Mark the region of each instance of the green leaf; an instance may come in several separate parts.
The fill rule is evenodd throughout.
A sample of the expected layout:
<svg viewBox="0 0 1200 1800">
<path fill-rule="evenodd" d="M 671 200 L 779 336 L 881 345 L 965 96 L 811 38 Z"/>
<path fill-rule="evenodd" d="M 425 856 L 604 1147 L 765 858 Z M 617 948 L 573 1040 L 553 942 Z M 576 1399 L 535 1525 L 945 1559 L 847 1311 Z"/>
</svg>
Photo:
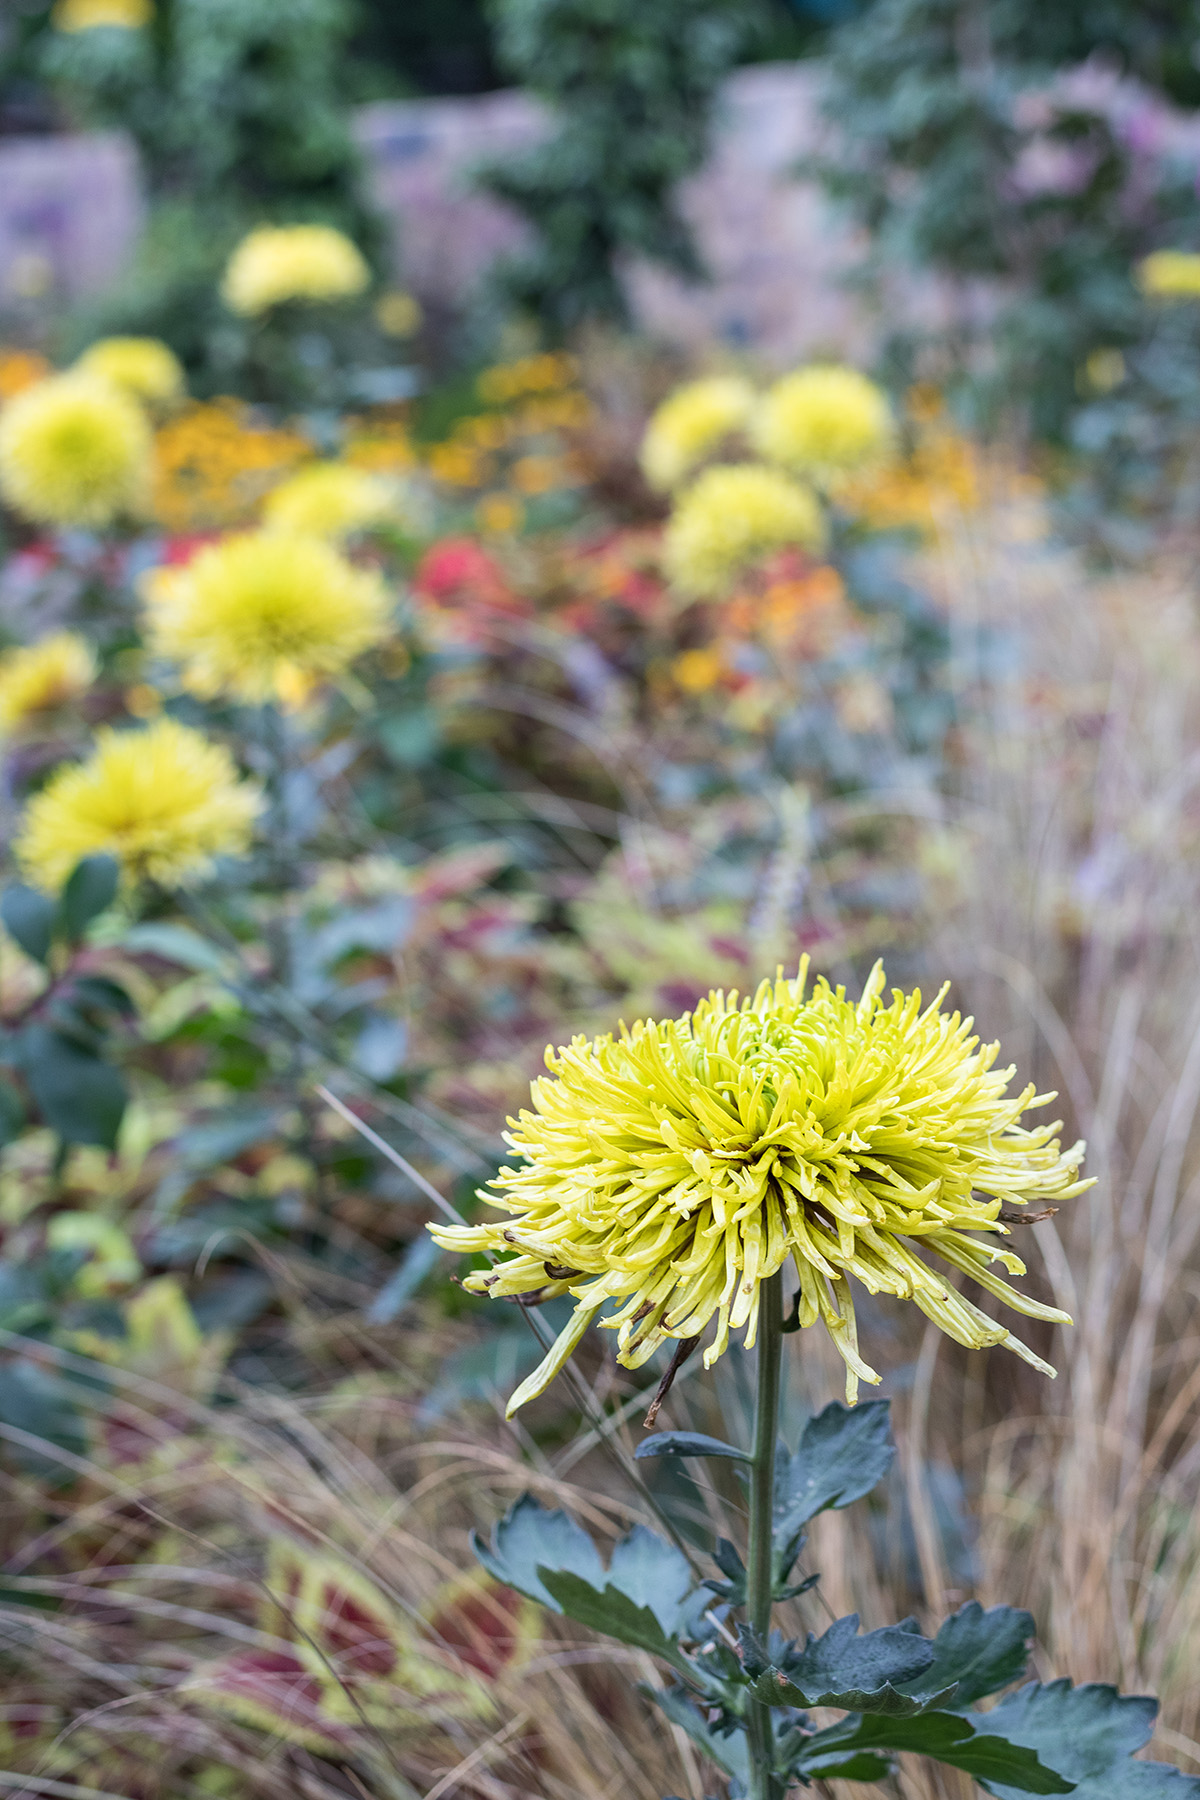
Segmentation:
<svg viewBox="0 0 1200 1800">
<path fill-rule="evenodd" d="M 79 1456 L 87 1451 L 87 1437 L 83 1420 L 64 1383 L 54 1374 L 25 1358 L 0 1365 L 0 1422 Z M 9 1452 L 32 1473 L 54 1485 L 68 1485 L 76 1475 L 61 1462 L 29 1445 L 15 1444 Z"/>
<path fill-rule="evenodd" d="M 0 1075 L 0 1149 L 18 1137 L 26 1122 L 26 1109 L 19 1093 L 9 1080 Z"/>
<path fill-rule="evenodd" d="M 806 1773 L 811 1761 L 833 1752 L 867 1751 L 914 1752 L 960 1769 L 989 1786 L 994 1782 L 1008 1782 L 1005 1793 L 1063 1794 L 1072 1791 L 1073 1784 L 1039 1760 L 1037 1752 L 997 1734 L 976 1729 L 976 1725 L 990 1724 L 992 1714 L 976 1721 L 945 1711 L 931 1710 L 905 1718 L 853 1715 L 810 1738 L 796 1766 L 799 1773 Z"/>
<path fill-rule="evenodd" d="M 599 1550 L 585 1531 L 563 1511 L 544 1509 L 530 1494 L 524 1494 L 493 1529 L 490 1549 L 484 1546 L 477 1533 L 471 1538 L 476 1555 L 493 1578 L 557 1612 L 564 1610 L 541 1581 L 540 1568 L 573 1572 L 597 1586 L 605 1581 L 605 1572 Z"/>
<path fill-rule="evenodd" d="M 681 1549 L 639 1524 L 619 1541 L 612 1552 L 607 1581 L 636 1603 L 651 1609 L 667 1635 L 677 1635 L 682 1629 L 693 1588 L 692 1570 Z"/>
<path fill-rule="evenodd" d="M 926 1687 L 923 1695 L 900 1693 L 896 1683 L 912 1683 L 929 1669 L 934 1659 L 933 1645 L 915 1630 L 903 1626 L 887 1627 L 859 1636 L 857 1613 L 838 1620 L 818 1639 L 810 1634 L 803 1652 L 789 1654 L 781 1666 L 753 1667 L 752 1653 L 748 1648 L 745 1661 L 752 1675 L 751 1692 L 768 1705 L 797 1707 L 832 1706 L 854 1711 L 906 1716 L 945 1699 L 948 1692 Z"/>
<path fill-rule="evenodd" d="M 229 963 L 225 955 L 207 940 L 188 928 L 167 923 L 145 923 L 133 927 L 121 938 L 121 947 L 129 952 L 154 956 L 161 960 L 195 972 L 223 976 L 228 973 Z"/>
<path fill-rule="evenodd" d="M 867 1493 L 885 1476 L 895 1454 L 889 1431 L 889 1401 L 865 1402 L 852 1409 L 833 1401 L 807 1423 L 794 1456 L 781 1447 L 776 1464 L 773 1531 L 777 1578 L 783 1580 L 798 1555 L 805 1524 L 823 1510 L 844 1508 Z"/>
<path fill-rule="evenodd" d="M 672 1722 L 680 1727 L 712 1762 L 742 1785 L 748 1784 L 750 1777 L 748 1746 L 744 1733 L 740 1730 L 730 1735 L 718 1734 L 707 1722 L 702 1713 L 682 1687 L 660 1690 L 643 1687 L 641 1691 L 654 1701 Z"/>
<path fill-rule="evenodd" d="M 57 922 L 63 935 L 72 943 L 82 939 L 91 923 L 112 905 L 118 890 L 120 869 L 116 859 L 108 855 L 94 855 L 80 861 L 66 881 L 59 899 Z"/>
<path fill-rule="evenodd" d="M 9 934 L 22 950 L 34 960 L 46 965 L 52 946 L 56 913 L 55 905 L 44 895 L 27 885 L 19 883 L 8 887 L 0 898 L 0 916 Z"/>
<path fill-rule="evenodd" d="M 1030 1613 L 1002 1605 L 986 1610 L 973 1600 L 942 1624 L 934 1641 L 934 1661 L 921 1679 L 923 1687 L 956 1685 L 952 1710 L 964 1710 L 980 1698 L 991 1695 L 1019 1680 L 1026 1670 L 1035 1626 Z"/>
<path fill-rule="evenodd" d="M 537 1573 L 543 1585 L 557 1603 L 559 1610 L 578 1623 L 671 1661 L 678 1661 L 679 1649 L 675 1639 L 667 1634 L 654 1610 L 648 1605 L 641 1605 L 612 1584 L 598 1588 L 572 1572 L 539 1567 Z"/>
<path fill-rule="evenodd" d="M 1146 1696 L 1122 1696 L 1108 1684 L 1086 1684 L 1075 1688 L 1065 1679 L 1044 1685 L 1031 1683 L 984 1715 L 969 1715 L 976 1728 L 998 1733 L 1037 1752 L 1040 1758 L 1076 1784 L 1081 1800 L 1122 1800 L 1135 1793 L 1149 1800 L 1161 1792 L 1166 1800 L 1191 1800 L 1200 1794 L 1200 1782 L 1158 1765 L 1129 1761 L 1152 1735 L 1158 1702 Z M 1022 1791 L 1016 1783 L 1006 1784 L 1002 1775 L 985 1783 L 998 1800 L 1008 1800 Z"/>
<path fill-rule="evenodd" d="M 48 1026 L 35 1024 L 25 1027 L 20 1038 L 20 1063 L 41 1118 L 65 1143 L 98 1145 L 114 1149 L 127 1101 L 127 1089 L 120 1073 Z"/>
<path fill-rule="evenodd" d="M 634 1452 L 635 1460 L 666 1456 L 712 1456 L 747 1462 L 753 1460 L 748 1453 L 717 1439 L 703 1434 L 673 1431 L 656 1434 L 642 1441 Z"/>
</svg>

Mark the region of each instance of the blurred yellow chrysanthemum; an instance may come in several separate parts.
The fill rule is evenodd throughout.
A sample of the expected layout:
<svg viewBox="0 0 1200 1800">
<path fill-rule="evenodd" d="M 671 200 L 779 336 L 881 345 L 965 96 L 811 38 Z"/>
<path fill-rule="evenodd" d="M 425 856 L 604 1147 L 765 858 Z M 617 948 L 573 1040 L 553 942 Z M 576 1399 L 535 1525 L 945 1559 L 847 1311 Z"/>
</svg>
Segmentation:
<svg viewBox="0 0 1200 1800">
<path fill-rule="evenodd" d="M 205 696 L 226 693 L 253 703 L 277 698 L 290 705 L 304 698 L 315 683 L 342 672 L 356 656 L 385 637 L 389 628 L 389 596 L 379 574 L 358 567 L 327 542 L 317 537 L 265 531 L 234 535 L 201 551 L 187 565 L 155 571 L 145 584 L 151 644 L 158 654 L 181 665 L 186 685 Z"/>
<path fill-rule="evenodd" d="M 151 450 L 151 432 L 139 406 L 109 383 L 85 374 L 72 372 L 50 378 L 18 394 L 0 413 L 0 494 L 12 507 L 40 525 L 95 528 L 109 524 L 118 515 L 136 508 L 145 495 Z"/>
<path fill-rule="evenodd" d="M 1155 298 L 1200 298 L 1200 253 L 1166 249 L 1148 255 L 1140 264 L 1137 272 L 1139 285 L 1144 293 Z"/>
<path fill-rule="evenodd" d="M 228 750 L 172 719 L 163 719 L 143 730 L 102 730 L 86 763 L 61 767 L 29 802 L 15 848 L 18 861 L 29 878 L 48 891 L 55 891 L 84 856 L 106 853 L 118 859 L 128 879 L 147 877 L 173 887 L 206 874 L 215 856 L 244 853 L 263 801 L 256 786 L 240 779 Z"/>
<path fill-rule="evenodd" d="M 159 406 L 179 398 L 186 391 L 183 367 L 169 346 L 155 338 L 119 336 L 99 340 L 91 345 L 76 362 L 77 370 L 109 382 L 135 399 L 151 406 Z"/>
<path fill-rule="evenodd" d="M 221 294 L 231 310 L 245 316 L 257 316 L 286 301 L 321 302 L 349 299 L 363 292 L 369 284 L 371 271 L 353 241 L 334 228 L 317 224 L 286 227 L 261 226 L 247 235 L 233 252 L 224 277 Z"/>
<path fill-rule="evenodd" d="M 882 457 L 892 446 L 895 422 L 884 392 L 855 369 L 838 365 L 816 365 L 790 373 L 772 386 L 762 398 L 752 423 L 752 435 L 758 451 L 771 461 L 824 484 Z"/>
<path fill-rule="evenodd" d="M 551 1074 L 532 1084 L 534 1112 L 523 1111 L 507 1139 L 524 1163 L 500 1171 L 488 1202 L 509 1216 L 491 1225 L 429 1228 L 444 1248 L 502 1257 L 492 1270 L 471 1273 L 464 1286 L 494 1296 L 572 1294 L 576 1312 L 537 1371 L 512 1396 L 510 1412 L 544 1389 L 593 1321 L 618 1332 L 619 1361 L 637 1368 L 667 1339 L 694 1340 L 717 1322 L 703 1361 L 711 1368 L 737 1328 L 754 1344 L 761 1284 L 791 1260 L 799 1280 L 798 1324 L 823 1323 L 847 1365 L 848 1397 L 854 1403 L 858 1380 L 880 1379 L 859 1354 L 851 1276 L 869 1290 L 909 1299 L 954 1340 L 976 1348 L 1003 1343 L 1049 1374 L 1053 1370 L 929 1266 L 928 1255 L 1035 1319 L 1069 1323 L 1067 1316 L 1020 1293 L 990 1271 L 993 1261 L 1019 1276 L 1025 1264 L 989 1239 L 1007 1233 L 1000 1207 L 1073 1196 L 1092 1184 L 1077 1177 L 1084 1146 L 1061 1151 L 1054 1125 L 1023 1129 L 1022 1112 L 1053 1097 L 1006 1093 L 1014 1071 L 993 1068 L 999 1045 L 981 1046 L 967 1021 L 914 994 L 882 999 L 884 974 L 877 964 L 857 1004 L 821 979 L 807 997 L 804 964 L 797 979 L 763 983 L 751 999 L 716 992 L 679 1020 L 639 1022 L 630 1030 L 546 1053 Z"/>
<path fill-rule="evenodd" d="M 811 491 L 778 470 L 755 464 L 716 465 L 704 471 L 679 499 L 666 531 L 663 562 L 668 576 L 681 589 L 700 596 L 719 595 L 739 569 L 781 546 L 795 545 L 816 551 L 824 542 L 825 529 L 820 505 Z"/>
<path fill-rule="evenodd" d="M 66 33 L 78 33 L 101 27 L 125 29 L 140 29 L 149 24 L 155 15 L 152 0 L 58 0 L 51 15 L 53 29 Z"/>
<path fill-rule="evenodd" d="M 0 738 L 12 735 L 41 716 L 57 711 L 80 698 L 91 686 L 97 669 L 92 648 L 78 635 L 64 631 L 50 636 L 35 645 L 11 649 L 0 655 Z"/>
<path fill-rule="evenodd" d="M 328 462 L 305 466 L 273 490 L 264 506 L 263 521 L 272 530 L 334 538 L 347 536 L 379 523 L 396 512 L 394 486 L 381 477 L 348 464 Z"/>
<path fill-rule="evenodd" d="M 715 376 L 684 385 L 659 406 L 648 423 L 641 448 L 641 466 L 650 485 L 664 492 L 675 488 L 731 434 L 746 426 L 756 403 L 754 392 L 749 383 L 735 376 Z"/>
</svg>

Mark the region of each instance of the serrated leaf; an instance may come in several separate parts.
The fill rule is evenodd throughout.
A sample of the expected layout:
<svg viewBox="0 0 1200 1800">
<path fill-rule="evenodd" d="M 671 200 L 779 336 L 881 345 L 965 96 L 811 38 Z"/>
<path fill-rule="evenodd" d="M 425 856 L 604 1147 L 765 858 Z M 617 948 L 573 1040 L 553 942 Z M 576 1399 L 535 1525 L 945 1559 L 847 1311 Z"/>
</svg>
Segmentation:
<svg viewBox="0 0 1200 1800">
<path fill-rule="evenodd" d="M 1172 1765 L 1127 1759 L 1101 1775 L 1080 1783 L 1073 1791 L 1078 1800 L 1200 1800 L 1200 1778 L 1186 1775 Z"/>
<path fill-rule="evenodd" d="M 928 1687 L 922 1697 L 898 1692 L 896 1683 L 912 1682 L 930 1668 L 934 1654 L 933 1645 L 918 1633 L 901 1627 L 886 1627 L 860 1636 L 857 1613 L 837 1621 L 819 1639 L 810 1635 L 803 1652 L 790 1654 L 783 1667 L 769 1667 L 756 1675 L 750 1691 L 766 1704 L 799 1707 L 827 1706 L 903 1717 L 946 1698 Z"/>
<path fill-rule="evenodd" d="M 25 884 L 17 883 L 8 887 L 0 898 L 0 916 L 10 936 L 29 957 L 44 964 L 48 961 L 53 939 L 56 911 L 54 903 L 37 890 Z"/>
<path fill-rule="evenodd" d="M 641 1605 L 610 1583 L 598 1588 L 574 1573 L 539 1566 L 538 1578 L 566 1616 L 592 1629 L 672 1661 L 678 1658 L 678 1644 L 663 1628 L 655 1611 L 649 1605 Z"/>
<path fill-rule="evenodd" d="M 831 1752 L 869 1751 L 908 1752 L 925 1755 L 952 1767 L 959 1768 L 983 1783 L 1007 1782 L 1013 1794 L 1062 1794 L 1072 1791 L 1073 1784 L 1041 1761 L 1036 1750 L 980 1729 L 966 1716 L 932 1709 L 906 1718 L 853 1715 L 809 1739 L 797 1764 L 798 1772 L 806 1773 L 811 1759 L 824 1758 Z M 989 1723 L 991 1714 L 976 1723 Z"/>
<path fill-rule="evenodd" d="M 644 1526 L 637 1525 L 613 1547 L 607 1581 L 639 1605 L 651 1609 L 667 1636 L 675 1636 L 681 1630 L 693 1584 L 691 1567 L 682 1551 Z"/>
<path fill-rule="evenodd" d="M 659 1690 L 643 1687 L 642 1692 L 652 1699 L 673 1723 L 679 1726 L 712 1762 L 738 1782 L 746 1785 L 750 1777 L 748 1746 L 744 1733 L 738 1731 L 728 1736 L 720 1735 L 710 1727 L 701 1711 L 682 1688 Z"/>
<path fill-rule="evenodd" d="M 81 859 L 66 881 L 59 898 L 57 922 L 64 936 L 71 942 L 79 942 L 92 922 L 111 906 L 117 895 L 120 871 L 118 861 L 110 855 L 96 855 Z"/>
<path fill-rule="evenodd" d="M 476 1555 L 493 1578 L 557 1612 L 563 1610 L 543 1584 L 539 1574 L 540 1567 L 573 1572 L 600 1588 L 606 1579 L 600 1552 L 586 1532 L 563 1511 L 545 1509 L 529 1494 L 523 1495 L 493 1529 L 490 1550 L 475 1533 L 472 1540 Z"/>
<path fill-rule="evenodd" d="M 657 1434 L 642 1441 L 634 1452 L 635 1460 L 666 1456 L 712 1456 L 747 1462 L 753 1460 L 748 1453 L 718 1439 L 703 1434 L 671 1431 Z"/>
<path fill-rule="evenodd" d="M 986 1610 L 974 1600 L 943 1622 L 934 1640 L 934 1660 L 920 1682 L 925 1689 L 936 1684 L 956 1687 L 952 1710 L 964 1710 L 979 1699 L 995 1693 L 1017 1681 L 1025 1673 L 1035 1628 L 1030 1613 L 1002 1605 Z"/>
<path fill-rule="evenodd" d="M 1043 1761 L 1059 1769 L 1088 1800 L 1123 1800 L 1129 1789 L 1125 1782 L 1135 1769 L 1165 1766 L 1133 1763 L 1129 1759 L 1147 1743 L 1153 1731 L 1158 1702 L 1145 1696 L 1122 1696 L 1109 1684 L 1086 1684 L 1076 1687 L 1064 1679 L 1047 1684 L 1031 1683 L 984 1715 L 968 1715 L 978 1728 L 1001 1733 L 1014 1742 L 1033 1748 Z M 1001 1800 L 1008 1800 L 1022 1791 L 1014 1784 L 1004 1785 L 1002 1777 L 987 1786 Z M 1176 1782 L 1169 1785 L 1170 1800 L 1183 1800 L 1190 1790 Z M 1144 1789 L 1147 1797 L 1156 1793 L 1153 1786 Z M 1200 1793 L 1200 1782 L 1190 1792 Z"/>
<path fill-rule="evenodd" d="M 805 1525 L 822 1510 L 843 1508 L 867 1494 L 885 1476 L 894 1456 L 889 1427 L 889 1401 L 865 1402 L 852 1409 L 833 1401 L 807 1423 L 794 1456 L 781 1447 L 776 1460 L 773 1533 L 777 1579 L 784 1579 L 797 1555 Z"/>
<path fill-rule="evenodd" d="M 41 1118 L 65 1143 L 98 1145 L 114 1149 L 127 1102 L 127 1089 L 119 1072 L 47 1026 L 36 1024 L 25 1027 L 20 1040 L 20 1063 Z"/>
</svg>

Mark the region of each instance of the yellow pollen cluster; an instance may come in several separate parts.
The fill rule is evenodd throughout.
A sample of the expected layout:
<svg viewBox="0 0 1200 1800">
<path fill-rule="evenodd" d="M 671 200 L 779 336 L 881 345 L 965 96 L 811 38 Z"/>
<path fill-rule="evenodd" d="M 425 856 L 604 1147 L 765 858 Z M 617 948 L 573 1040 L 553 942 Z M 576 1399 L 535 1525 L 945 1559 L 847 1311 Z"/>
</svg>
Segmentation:
<svg viewBox="0 0 1200 1800">
<path fill-rule="evenodd" d="M 135 509 L 144 496 L 151 446 L 149 426 L 139 406 L 109 383 L 83 373 L 72 372 L 47 379 L 12 398 L 0 416 L 0 494 L 15 509 L 41 525 L 92 528 L 108 525 L 120 514 Z"/>
<path fill-rule="evenodd" d="M 512 1396 L 510 1411 L 543 1391 L 593 1321 L 618 1333 L 619 1361 L 636 1369 L 668 1339 L 692 1340 L 716 1326 L 703 1361 L 711 1367 L 738 1329 L 754 1344 L 762 1282 L 791 1262 L 798 1285 L 798 1324 L 823 1324 L 847 1364 L 847 1396 L 853 1404 L 859 1381 L 880 1379 L 859 1353 L 852 1283 L 912 1301 L 949 1336 L 968 1346 L 1006 1345 L 1049 1374 L 1049 1366 L 957 1290 L 937 1265 L 966 1276 L 996 1298 L 1034 1318 L 1067 1323 L 1065 1315 L 1022 1294 L 992 1272 L 993 1262 L 1020 1276 L 1025 1264 L 995 1240 L 1008 1235 L 1001 1207 L 1071 1197 L 1091 1184 L 1078 1178 L 1083 1145 L 1062 1152 L 1054 1125 L 1023 1129 L 1021 1114 L 1052 1097 L 1006 1093 L 1014 1071 L 994 1069 L 998 1045 L 982 1046 L 960 1015 L 896 990 L 885 1005 L 883 970 L 877 964 L 857 1004 L 822 980 L 806 995 L 806 966 L 795 981 L 764 982 L 749 999 L 716 992 L 681 1019 L 647 1022 L 546 1054 L 552 1078 L 540 1078 L 507 1140 L 522 1162 L 502 1170 L 485 1199 L 508 1217 L 491 1225 L 429 1228 L 444 1248 L 502 1257 L 494 1269 L 468 1275 L 466 1288 L 490 1296 L 571 1294 L 577 1309 L 541 1366 Z"/>
<path fill-rule="evenodd" d="M 232 536 L 199 552 L 187 565 L 156 570 L 145 584 L 150 640 L 155 652 L 181 666 L 186 685 L 202 695 L 228 694 L 250 702 L 303 700 L 314 683 L 342 672 L 354 658 L 387 635 L 390 609 L 386 588 L 376 572 L 359 568 L 322 538 L 263 531 Z"/>
<path fill-rule="evenodd" d="M 12 649 L 0 656 L 0 737 L 10 736 L 45 715 L 59 710 L 79 699 L 90 687 L 96 675 L 95 657 L 89 645 L 75 633 L 63 632 L 49 636 L 36 645 Z"/>
<path fill-rule="evenodd" d="M 222 296 L 232 312 L 255 318 L 288 301 L 315 303 L 347 300 L 361 294 L 370 283 L 369 267 L 352 240 L 329 225 L 299 225 L 288 227 L 260 227 L 247 235 L 232 254 L 222 285 Z"/>
<path fill-rule="evenodd" d="M 15 848 L 18 861 L 28 876 L 46 891 L 56 891 L 82 858 L 103 852 L 118 858 L 127 879 L 149 878 L 172 887 L 206 875 L 215 856 L 243 853 L 262 803 L 258 789 L 241 779 L 228 752 L 193 729 L 164 718 L 144 730 L 101 731 L 91 757 L 84 764 L 63 766 L 29 802 Z"/>
<path fill-rule="evenodd" d="M 732 434 L 745 428 L 755 407 L 755 394 L 749 383 L 735 376 L 716 376 L 687 384 L 675 392 L 652 414 L 643 439 L 640 461 L 649 485 L 664 492 L 676 488 L 712 452 Z"/>
<path fill-rule="evenodd" d="M 710 466 L 680 497 L 667 529 L 663 561 L 668 576 L 680 589 L 698 596 L 719 596 L 739 570 L 776 549 L 794 544 L 815 552 L 823 544 L 825 532 L 821 507 L 811 491 L 781 472 L 755 463 Z"/>
</svg>

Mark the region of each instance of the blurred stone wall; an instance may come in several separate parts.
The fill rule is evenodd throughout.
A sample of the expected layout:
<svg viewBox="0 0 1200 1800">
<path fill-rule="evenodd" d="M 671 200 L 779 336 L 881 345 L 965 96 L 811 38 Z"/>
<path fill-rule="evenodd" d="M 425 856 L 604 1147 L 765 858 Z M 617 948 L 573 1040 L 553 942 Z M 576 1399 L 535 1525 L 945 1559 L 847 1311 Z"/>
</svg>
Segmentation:
<svg viewBox="0 0 1200 1800">
<path fill-rule="evenodd" d="M 847 228 L 834 217 L 815 184 L 795 178 L 795 164 L 818 147 L 817 64 L 749 67 L 730 79 L 723 97 L 712 155 L 705 169 L 687 185 L 683 201 L 712 282 L 687 285 L 651 265 L 632 264 L 627 277 L 636 315 L 645 330 L 692 349 L 717 341 L 756 348 L 774 360 L 816 351 L 862 353 L 870 336 L 869 320 L 848 298 L 841 279 L 859 251 Z M 470 190 L 472 167 L 530 143 L 545 129 L 543 113 L 520 92 L 473 98 L 380 103 L 363 109 L 359 137 L 368 156 L 376 201 L 393 227 L 397 273 L 435 312 L 460 305 L 498 257 L 520 249 L 523 228 L 513 213 Z"/>
<path fill-rule="evenodd" d="M 48 307 L 74 302 L 103 288 L 119 275 L 134 248 L 144 219 L 136 155 L 132 142 L 117 133 L 66 136 L 0 137 L 0 310 L 8 317 L 36 316 Z"/>
<path fill-rule="evenodd" d="M 870 322 L 840 283 L 858 248 L 846 228 L 832 216 L 816 186 L 793 177 L 795 162 L 818 145 L 817 66 L 782 64 L 743 69 L 725 88 L 712 158 L 683 196 L 713 281 L 691 287 L 645 264 L 630 267 L 628 279 L 637 317 L 646 330 L 684 347 L 699 348 L 716 341 L 755 348 L 774 361 L 817 351 L 860 354 L 870 341 Z M 470 190 L 472 167 L 528 145 L 546 126 L 536 103 L 516 91 L 485 96 L 378 103 L 360 112 L 357 132 L 367 158 L 373 194 L 391 228 L 397 276 L 437 315 L 460 310 L 498 258 L 521 247 L 522 225 L 506 208 Z M 7 314 L 78 298 L 119 276 L 135 242 L 142 214 L 135 156 L 120 136 L 0 138 L 0 310 Z"/>
</svg>

